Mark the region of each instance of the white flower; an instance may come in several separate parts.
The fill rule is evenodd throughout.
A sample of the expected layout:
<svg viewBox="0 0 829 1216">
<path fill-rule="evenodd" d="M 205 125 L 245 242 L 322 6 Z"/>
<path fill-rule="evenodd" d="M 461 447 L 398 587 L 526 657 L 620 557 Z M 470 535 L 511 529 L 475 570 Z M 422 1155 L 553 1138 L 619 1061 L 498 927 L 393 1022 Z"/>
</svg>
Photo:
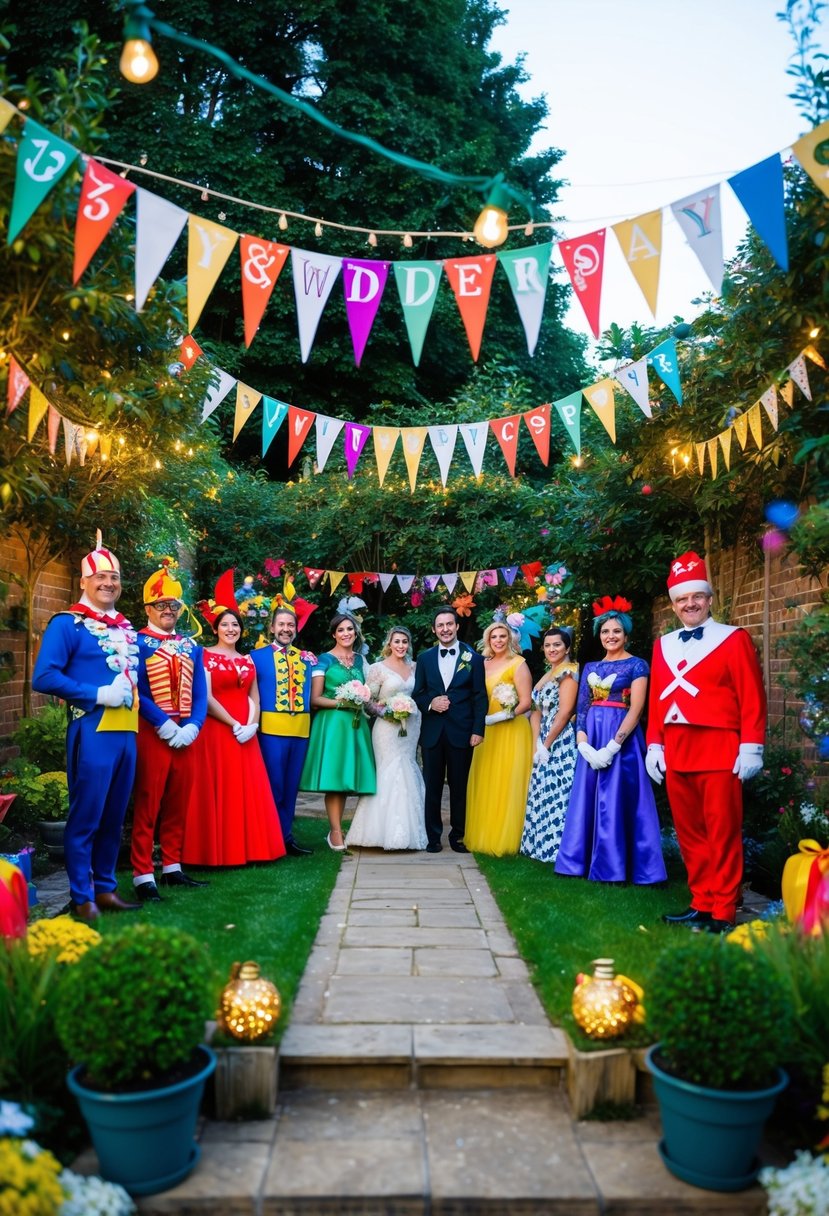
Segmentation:
<svg viewBox="0 0 829 1216">
<path fill-rule="evenodd" d="M 30 1116 L 15 1102 L 0 1100 L 0 1135 L 17 1136 L 22 1136 L 34 1126 L 34 1119 Z"/>
<path fill-rule="evenodd" d="M 829 1165 L 823 1156 L 813 1157 L 808 1151 L 799 1151 L 790 1165 L 782 1169 L 766 1168 L 760 1172 L 759 1179 L 768 1192 L 768 1216 L 823 1216 L 829 1209 Z"/>
<path fill-rule="evenodd" d="M 58 1216 L 130 1216 L 136 1209 L 130 1197 L 124 1189 L 116 1184 L 107 1182 L 96 1176 L 85 1177 L 66 1169 L 60 1174 L 59 1182 L 67 1193 L 67 1197 L 58 1211 Z"/>
</svg>

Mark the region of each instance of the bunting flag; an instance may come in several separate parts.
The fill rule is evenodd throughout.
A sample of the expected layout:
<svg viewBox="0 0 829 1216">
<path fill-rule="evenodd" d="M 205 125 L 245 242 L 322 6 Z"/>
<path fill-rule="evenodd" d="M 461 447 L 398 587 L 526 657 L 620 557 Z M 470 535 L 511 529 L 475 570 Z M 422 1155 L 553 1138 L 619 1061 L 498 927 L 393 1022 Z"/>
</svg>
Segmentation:
<svg viewBox="0 0 829 1216">
<path fill-rule="evenodd" d="M 516 414 L 508 417 L 490 420 L 490 426 L 497 439 L 502 451 L 511 476 L 515 477 L 515 464 L 517 452 L 518 436 L 520 421 L 520 415 Z"/>
<path fill-rule="evenodd" d="M 19 364 L 15 356 L 10 355 L 7 384 L 7 408 L 6 412 L 8 417 L 17 408 L 30 383 L 29 377 Z"/>
<path fill-rule="evenodd" d="M 594 337 L 598 339 L 600 331 L 599 323 L 606 230 L 601 229 L 580 238 L 559 243 L 558 247 L 577 298 L 582 307 Z"/>
<path fill-rule="evenodd" d="M 502 576 L 507 586 L 512 587 L 518 572 L 518 566 L 511 566 L 509 567 L 501 567 L 500 570 Z"/>
<path fill-rule="evenodd" d="M 459 577 L 464 587 L 468 593 L 472 593 L 477 575 L 477 571 L 466 571 L 460 573 Z"/>
<path fill-rule="evenodd" d="M 446 487 L 448 474 L 457 438 L 458 430 L 457 424 L 449 424 L 428 427 L 428 433 L 431 444 L 438 462 L 443 486 Z"/>
<path fill-rule="evenodd" d="M 50 402 L 48 407 L 47 428 L 47 435 L 48 447 L 50 454 L 55 455 L 56 451 L 62 417 L 57 409 Z"/>
<path fill-rule="evenodd" d="M 641 215 L 634 219 L 623 221 L 612 226 L 628 266 L 636 280 L 652 314 L 656 315 L 662 243 L 662 209 Z"/>
<path fill-rule="evenodd" d="M 288 414 L 289 425 L 288 466 L 292 465 L 302 446 L 315 417 L 315 413 L 290 405 Z"/>
<path fill-rule="evenodd" d="M 371 430 L 368 426 L 351 422 L 347 422 L 346 426 L 345 441 L 345 454 L 348 476 L 349 480 L 353 477 L 357 464 Z"/>
<path fill-rule="evenodd" d="M 718 439 L 715 437 L 707 441 L 708 456 L 711 468 L 711 474 L 712 480 L 716 479 L 718 470 Z"/>
<path fill-rule="evenodd" d="M 531 588 L 535 586 L 536 582 L 542 571 L 542 563 L 538 561 L 521 565 L 521 570 L 524 575 L 527 586 Z"/>
<path fill-rule="evenodd" d="M 278 430 L 288 413 L 289 408 L 288 404 L 263 394 L 262 401 L 262 456 L 265 456 Z"/>
<path fill-rule="evenodd" d="M 522 415 L 526 426 L 530 433 L 541 461 L 547 467 L 549 463 L 551 422 L 551 407 L 548 403 L 526 412 Z"/>
<path fill-rule="evenodd" d="M 322 473 L 333 445 L 344 425 L 342 421 L 323 415 L 317 414 L 314 421 L 316 432 L 317 454 L 316 458 L 317 472 Z"/>
<path fill-rule="evenodd" d="M 49 403 L 42 390 L 32 382 L 30 386 L 27 438 L 31 443 L 40 423 L 47 411 Z"/>
<path fill-rule="evenodd" d="M 444 573 L 442 576 L 442 581 L 447 591 L 450 595 L 454 593 L 458 581 L 458 577 L 457 573 Z"/>
<path fill-rule="evenodd" d="M 344 259 L 342 265 L 346 312 L 354 350 L 355 364 L 359 367 L 386 285 L 390 264 L 386 261 Z"/>
<path fill-rule="evenodd" d="M 792 150 L 801 166 L 823 193 L 829 197 L 829 121 L 826 121 L 796 141 L 792 146 Z"/>
<path fill-rule="evenodd" d="M 218 382 L 210 387 L 203 403 L 202 408 L 201 421 L 203 422 L 209 417 L 228 395 L 237 382 L 235 378 L 220 368 L 214 368 L 214 373 L 218 373 Z"/>
<path fill-rule="evenodd" d="M 580 428 L 582 391 L 578 390 L 566 397 L 555 402 L 553 404 L 562 422 L 567 429 L 568 434 L 578 456 L 580 456 Z"/>
<path fill-rule="evenodd" d="M 700 442 L 695 444 L 699 472 L 701 476 L 704 471 L 704 467 L 706 448 L 706 442 Z"/>
<path fill-rule="evenodd" d="M 185 370 L 191 370 L 198 358 L 204 353 L 201 348 L 192 335 L 188 334 L 182 341 L 179 348 L 179 358 Z"/>
<path fill-rule="evenodd" d="M 239 381 L 237 385 L 233 437 L 234 442 L 252 414 L 261 399 L 262 394 Z"/>
<path fill-rule="evenodd" d="M 101 435 L 99 438 L 99 444 L 100 458 L 103 463 L 109 460 L 111 455 L 112 439 L 112 435 Z"/>
<path fill-rule="evenodd" d="M 394 573 L 381 573 L 378 575 L 382 590 L 385 594 L 388 591 L 395 578 Z"/>
<path fill-rule="evenodd" d="M 86 444 L 84 429 L 81 425 L 73 423 L 65 417 L 62 419 L 63 425 L 66 464 L 70 466 L 74 457 L 78 459 L 79 466 L 85 466 Z"/>
<path fill-rule="evenodd" d="M 811 401 L 812 397 L 805 359 L 801 353 L 786 369 L 787 372 L 806 398 Z"/>
<path fill-rule="evenodd" d="M 731 428 L 719 433 L 718 437 L 722 451 L 727 472 L 730 471 L 730 462 L 732 433 Z"/>
<path fill-rule="evenodd" d="M 496 257 L 506 273 L 525 334 L 529 356 L 533 356 L 538 341 L 546 297 L 552 249 L 552 241 L 520 250 L 499 252 Z"/>
<path fill-rule="evenodd" d="M 771 385 L 761 397 L 760 401 L 768 416 L 772 426 L 776 432 L 778 428 L 778 412 L 777 391 L 775 386 Z"/>
<path fill-rule="evenodd" d="M 424 575 L 422 579 L 423 587 L 427 592 L 432 593 L 435 591 L 440 580 L 440 574 L 433 574 L 431 575 Z"/>
<path fill-rule="evenodd" d="M 811 343 L 802 352 L 804 356 L 808 358 L 818 366 L 825 370 L 827 366 L 823 358 L 817 350 Z"/>
<path fill-rule="evenodd" d="M 780 387 L 779 394 L 788 407 L 792 408 L 794 400 L 794 386 L 793 382 L 790 378 Z"/>
<path fill-rule="evenodd" d="M 472 354 L 473 361 L 477 362 L 485 323 L 491 288 L 492 279 L 497 261 L 496 255 L 484 254 L 478 256 L 445 260 L 444 269 L 455 296 Z"/>
<path fill-rule="evenodd" d="M 401 591 L 404 595 L 409 592 L 414 582 L 415 576 L 412 574 L 397 574 L 397 581 Z"/>
<path fill-rule="evenodd" d="M 373 427 L 373 441 L 378 474 L 379 485 L 382 487 L 400 432 L 398 427 Z"/>
<path fill-rule="evenodd" d="M 326 573 L 328 574 L 330 591 L 332 595 L 345 576 L 345 572 L 339 571 L 329 571 Z"/>
<path fill-rule="evenodd" d="M 425 338 L 436 300 L 441 279 L 442 265 L 440 261 L 393 262 L 395 278 L 415 368 L 419 365 Z"/>
<path fill-rule="evenodd" d="M 583 394 L 595 412 L 610 437 L 612 443 L 616 443 L 615 414 L 615 401 L 612 379 L 608 377 L 584 389 Z"/>
<path fill-rule="evenodd" d="M 482 466 L 485 453 L 488 424 L 484 423 L 465 423 L 459 424 L 459 430 L 465 446 L 475 476 L 480 478 L 482 471 Z"/>
<path fill-rule="evenodd" d="M 762 434 L 762 427 L 761 414 L 759 402 L 757 402 L 747 411 L 748 422 L 751 433 L 758 449 L 761 450 L 763 445 Z"/>
<path fill-rule="evenodd" d="M 135 308 L 140 312 L 143 308 L 150 290 L 161 272 L 177 241 L 188 219 L 187 211 L 139 187 L 136 192 Z"/>
<path fill-rule="evenodd" d="M 752 225 L 769 250 L 778 266 L 784 271 L 788 271 L 788 255 L 785 219 L 784 186 L 782 163 L 779 155 L 775 154 L 729 178 L 728 182 L 746 213 Z"/>
<path fill-rule="evenodd" d="M 745 450 L 748 434 L 748 415 L 744 413 L 736 416 L 732 425 L 738 439 L 741 449 Z"/>
<path fill-rule="evenodd" d="M 691 249 L 697 257 L 717 294 L 721 292 L 723 273 L 722 222 L 720 200 L 720 185 L 716 184 L 694 193 L 671 204 L 671 209 Z"/>
<path fill-rule="evenodd" d="M 66 172 L 78 156 L 78 151 L 32 119 L 26 119 L 18 146 L 15 183 L 6 244 L 11 245 L 36 209 Z"/>
<path fill-rule="evenodd" d="M 426 426 L 401 428 L 401 433 L 404 456 L 408 472 L 411 492 L 414 493 L 419 465 L 428 430 Z"/>
<path fill-rule="evenodd" d="M 617 381 L 629 394 L 646 417 L 650 419 L 653 415 L 649 401 L 649 388 L 647 374 L 647 357 L 643 357 L 637 361 L 630 363 L 614 371 L 614 377 Z"/>
<path fill-rule="evenodd" d="M 304 567 L 304 572 L 311 588 L 316 589 L 326 572 L 323 569 Z"/>
<path fill-rule="evenodd" d="M 648 365 L 652 367 L 661 380 L 671 391 L 680 406 L 683 401 L 681 384 L 679 373 L 675 339 L 671 338 L 665 340 L 656 347 L 646 356 Z"/>
<path fill-rule="evenodd" d="M 289 247 L 268 240 L 243 234 L 240 238 L 241 284 L 244 325 L 244 341 L 247 348 L 251 346 L 278 278 L 289 252 Z"/>
<path fill-rule="evenodd" d="M 16 107 L 4 98 L 0 98 L 0 134 L 5 130 L 12 118 L 17 112 Z"/>
<path fill-rule="evenodd" d="M 87 162 L 76 218 L 74 249 L 73 284 L 77 283 L 126 204 L 127 200 L 135 191 L 135 185 L 91 158 Z"/>
<path fill-rule="evenodd" d="M 291 252 L 291 259 L 302 363 L 306 363 L 310 355 L 319 321 L 340 271 L 342 262 L 340 258 L 293 248 Z"/>
<path fill-rule="evenodd" d="M 188 307 L 188 328 L 191 332 L 196 326 L 205 304 L 232 252 L 238 239 L 238 233 L 222 225 L 191 214 L 188 221 L 188 252 L 187 275 Z"/>
</svg>

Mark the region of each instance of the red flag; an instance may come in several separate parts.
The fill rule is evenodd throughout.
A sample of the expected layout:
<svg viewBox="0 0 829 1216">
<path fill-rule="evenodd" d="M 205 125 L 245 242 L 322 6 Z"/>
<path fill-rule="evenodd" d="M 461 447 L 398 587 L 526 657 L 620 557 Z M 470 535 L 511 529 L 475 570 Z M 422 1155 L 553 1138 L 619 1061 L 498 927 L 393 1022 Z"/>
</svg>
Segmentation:
<svg viewBox="0 0 829 1216">
<path fill-rule="evenodd" d="M 135 185 L 91 158 L 87 162 L 76 219 L 73 283 L 77 283 L 90 261 L 122 210 L 128 198 L 135 191 Z"/>
<path fill-rule="evenodd" d="M 188 334 L 181 342 L 179 351 L 181 363 L 187 371 L 191 370 L 196 361 L 203 353 L 202 349 L 194 338 Z"/>
<path fill-rule="evenodd" d="M 542 563 L 538 561 L 523 565 L 522 564 L 521 568 L 528 586 L 533 587 L 542 570 Z"/>
<path fill-rule="evenodd" d="M 550 435 L 550 414 L 551 408 L 550 404 L 544 404 L 523 414 L 524 421 L 532 437 L 540 457 L 545 466 L 549 464 Z"/>
<path fill-rule="evenodd" d="M 309 585 L 313 589 L 317 587 L 325 574 L 325 570 L 321 569 L 304 567 L 304 571 L 308 580 Z"/>
<path fill-rule="evenodd" d="M 492 279 L 497 260 L 496 255 L 483 255 L 446 260 L 444 268 L 455 296 L 467 336 L 474 362 L 478 359 L 490 294 Z"/>
<path fill-rule="evenodd" d="M 30 384 L 30 380 L 18 363 L 14 355 L 10 356 L 7 386 L 7 416 L 11 414 L 17 407 Z"/>
<path fill-rule="evenodd" d="M 599 319 L 606 229 L 601 229 L 587 235 L 570 241 L 559 242 L 558 247 L 572 283 L 576 295 L 584 311 L 594 337 L 599 338 Z"/>
<path fill-rule="evenodd" d="M 516 415 L 490 420 L 490 426 L 495 434 L 503 453 L 511 476 L 515 477 L 515 463 L 517 450 L 520 416 Z"/>
<path fill-rule="evenodd" d="M 288 466 L 292 464 L 299 452 L 316 416 L 314 412 L 306 411 L 298 407 L 290 406 L 288 414 L 289 432 Z"/>
<path fill-rule="evenodd" d="M 250 347 L 255 336 L 269 299 L 289 252 L 288 247 L 255 236 L 242 235 L 240 239 L 241 279 L 244 322 L 244 338 L 246 347 Z"/>
</svg>

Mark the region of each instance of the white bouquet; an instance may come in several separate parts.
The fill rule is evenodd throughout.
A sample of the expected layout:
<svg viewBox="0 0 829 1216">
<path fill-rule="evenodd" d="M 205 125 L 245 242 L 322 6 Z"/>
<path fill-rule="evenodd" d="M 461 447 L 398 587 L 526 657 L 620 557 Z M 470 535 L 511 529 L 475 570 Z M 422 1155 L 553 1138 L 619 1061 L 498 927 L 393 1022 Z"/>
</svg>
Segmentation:
<svg viewBox="0 0 829 1216">
<path fill-rule="evenodd" d="M 371 690 L 367 685 L 357 680 L 351 680 L 339 686 L 335 692 L 334 697 L 338 704 L 338 708 L 349 710 L 353 713 L 352 726 L 357 729 L 366 707 L 371 700 Z"/>
<path fill-rule="evenodd" d="M 518 694 L 514 685 L 507 683 L 501 683 L 496 686 L 493 692 L 493 697 L 511 717 L 514 716 L 514 710 L 518 703 Z"/>
</svg>

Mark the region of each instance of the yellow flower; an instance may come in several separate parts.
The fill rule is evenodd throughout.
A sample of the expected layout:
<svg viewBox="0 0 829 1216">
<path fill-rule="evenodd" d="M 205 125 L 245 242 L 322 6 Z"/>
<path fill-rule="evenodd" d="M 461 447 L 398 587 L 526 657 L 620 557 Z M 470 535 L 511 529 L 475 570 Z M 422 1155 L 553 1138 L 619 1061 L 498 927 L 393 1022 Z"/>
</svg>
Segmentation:
<svg viewBox="0 0 829 1216">
<path fill-rule="evenodd" d="M 99 933 L 86 924 L 74 920 L 68 916 L 60 916 L 55 918 L 39 920 L 30 927 L 27 936 L 27 945 L 29 953 L 34 957 L 53 951 L 57 952 L 57 961 L 63 963 L 75 963 L 90 947 L 100 943 L 101 937 Z"/>
<path fill-rule="evenodd" d="M 740 924 L 728 934 L 726 940 L 735 944 L 739 944 L 749 951 L 753 949 L 755 940 L 760 940 L 768 936 L 769 922 L 756 919 L 751 922 Z"/>
<path fill-rule="evenodd" d="M 32 1141 L 0 1137 L 0 1216 L 54 1216 L 67 1196 L 58 1180 L 62 1167 L 51 1153 L 42 1149 Z"/>
</svg>

